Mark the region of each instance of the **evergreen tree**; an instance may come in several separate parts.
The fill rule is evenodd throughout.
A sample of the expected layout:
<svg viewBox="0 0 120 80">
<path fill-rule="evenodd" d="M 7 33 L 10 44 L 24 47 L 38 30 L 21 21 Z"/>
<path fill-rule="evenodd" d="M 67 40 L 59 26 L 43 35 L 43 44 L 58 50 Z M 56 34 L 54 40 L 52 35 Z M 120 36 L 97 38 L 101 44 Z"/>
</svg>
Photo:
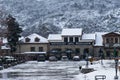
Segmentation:
<svg viewBox="0 0 120 80">
<path fill-rule="evenodd" d="M 7 29 L 8 31 L 7 36 L 8 44 L 9 44 L 11 51 L 10 49 L 11 53 L 15 52 L 17 48 L 16 47 L 18 43 L 19 39 L 20 36 L 21 38 L 20 34 L 22 33 L 22 28 L 20 28 L 18 22 L 17 23 L 15 18 L 13 18 L 10 14 L 6 19 Z"/>
</svg>

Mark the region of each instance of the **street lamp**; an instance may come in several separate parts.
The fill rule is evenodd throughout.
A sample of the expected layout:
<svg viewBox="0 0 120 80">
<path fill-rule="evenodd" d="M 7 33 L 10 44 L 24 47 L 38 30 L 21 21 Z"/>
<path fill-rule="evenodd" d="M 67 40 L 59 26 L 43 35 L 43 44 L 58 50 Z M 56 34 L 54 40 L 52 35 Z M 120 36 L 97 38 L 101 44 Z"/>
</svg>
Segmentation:
<svg viewBox="0 0 120 80">
<path fill-rule="evenodd" d="M 118 57 L 116 50 L 116 48 L 114 48 L 114 52 L 115 62 L 115 75 L 114 79 L 118 79 L 117 70 L 118 64 L 118 60 L 117 55 Z"/>
<path fill-rule="evenodd" d="M 86 53 L 86 68 L 88 68 L 88 53 Z"/>
<path fill-rule="evenodd" d="M 84 55 L 86 63 L 86 68 L 88 68 L 88 63 L 89 65 L 88 60 L 88 56 L 89 50 L 88 49 L 84 49 Z"/>
<path fill-rule="evenodd" d="M 117 71 L 118 63 L 118 59 L 116 57 L 115 62 L 115 75 L 114 79 L 118 79 Z"/>
<path fill-rule="evenodd" d="M 103 61 L 101 60 L 105 57 L 104 56 L 102 49 L 100 47 L 99 54 L 101 61 L 101 65 L 103 65 Z"/>
</svg>

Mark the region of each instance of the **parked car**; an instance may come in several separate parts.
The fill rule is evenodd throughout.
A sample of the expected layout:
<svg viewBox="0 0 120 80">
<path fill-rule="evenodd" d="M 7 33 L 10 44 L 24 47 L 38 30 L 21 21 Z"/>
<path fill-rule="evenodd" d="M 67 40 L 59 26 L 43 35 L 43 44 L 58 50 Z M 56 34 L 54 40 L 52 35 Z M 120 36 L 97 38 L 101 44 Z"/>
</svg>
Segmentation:
<svg viewBox="0 0 120 80">
<path fill-rule="evenodd" d="M 45 55 L 39 55 L 37 59 L 37 61 L 45 61 L 46 59 Z"/>
<path fill-rule="evenodd" d="M 0 66 L 0 70 L 4 69 L 3 68 L 3 66 Z"/>
<path fill-rule="evenodd" d="M 15 62 L 16 60 L 14 57 L 10 56 L 3 56 L 2 60 L 4 64 L 8 64 L 12 62 Z"/>
<path fill-rule="evenodd" d="M 80 59 L 80 57 L 78 56 L 74 56 L 73 59 L 75 61 L 79 61 Z"/>
<path fill-rule="evenodd" d="M 49 61 L 57 61 L 57 58 L 54 56 L 50 56 L 49 59 Z"/>
<path fill-rule="evenodd" d="M 61 60 L 66 61 L 68 61 L 68 57 L 66 56 L 62 56 Z"/>
</svg>

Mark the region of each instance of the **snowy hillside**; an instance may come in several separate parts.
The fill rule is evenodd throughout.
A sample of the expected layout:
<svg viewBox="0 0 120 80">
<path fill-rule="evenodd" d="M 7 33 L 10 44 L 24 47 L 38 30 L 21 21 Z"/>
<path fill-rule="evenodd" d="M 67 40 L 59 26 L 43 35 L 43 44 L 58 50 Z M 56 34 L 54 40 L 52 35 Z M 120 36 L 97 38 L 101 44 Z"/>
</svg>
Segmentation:
<svg viewBox="0 0 120 80">
<path fill-rule="evenodd" d="M 29 33 L 34 32 L 36 32 L 43 35 L 44 36 L 48 35 L 50 33 L 59 33 L 61 30 L 61 28 L 68 27 L 81 27 L 83 28 L 85 32 L 106 31 L 118 31 L 120 28 L 120 1 L 118 0 L 0 0 L 0 10 L 2 10 L 4 12 L 12 14 L 15 18 L 16 17 L 21 26 L 23 27 L 25 32 Z"/>
</svg>

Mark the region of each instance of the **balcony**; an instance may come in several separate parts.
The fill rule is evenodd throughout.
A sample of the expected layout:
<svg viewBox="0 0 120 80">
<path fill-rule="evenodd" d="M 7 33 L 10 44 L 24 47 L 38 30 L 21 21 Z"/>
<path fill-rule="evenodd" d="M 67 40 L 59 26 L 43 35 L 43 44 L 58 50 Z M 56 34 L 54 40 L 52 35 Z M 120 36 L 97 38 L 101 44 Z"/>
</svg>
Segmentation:
<svg viewBox="0 0 120 80">
<path fill-rule="evenodd" d="M 51 42 L 50 45 L 66 45 L 68 43 L 64 42 Z"/>
<path fill-rule="evenodd" d="M 109 44 L 104 44 L 104 47 L 120 47 L 120 43 L 107 43 Z"/>
<path fill-rule="evenodd" d="M 92 45 L 92 42 L 51 42 L 50 45 Z"/>
</svg>

